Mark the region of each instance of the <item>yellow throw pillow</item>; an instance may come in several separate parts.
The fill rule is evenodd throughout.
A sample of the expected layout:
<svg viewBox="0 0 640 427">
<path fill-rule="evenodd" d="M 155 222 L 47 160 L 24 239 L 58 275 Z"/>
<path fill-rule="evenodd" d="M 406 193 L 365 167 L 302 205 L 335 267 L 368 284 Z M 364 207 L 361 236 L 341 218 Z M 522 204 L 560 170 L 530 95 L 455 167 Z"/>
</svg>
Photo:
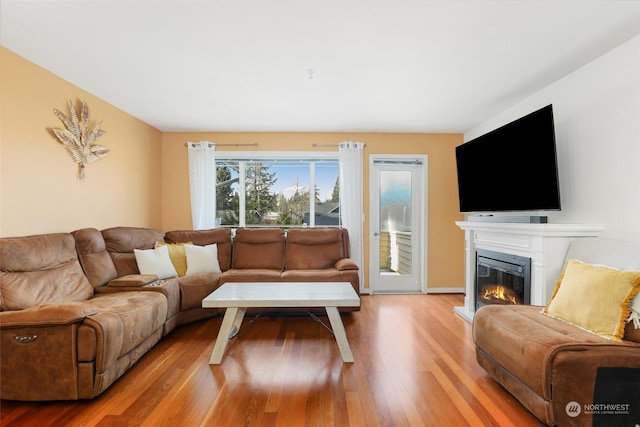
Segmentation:
<svg viewBox="0 0 640 427">
<path fill-rule="evenodd" d="M 184 246 L 186 244 L 192 244 L 192 242 L 182 243 L 169 244 L 161 241 L 157 241 L 155 245 L 156 248 L 163 246 L 168 246 L 169 256 L 174 267 L 179 277 L 186 275 L 187 265 L 186 254 Z"/>
<path fill-rule="evenodd" d="M 640 289 L 640 271 L 625 271 L 609 267 L 589 264 L 576 260 L 570 260 L 557 283 L 552 297 L 549 303 L 543 310 L 546 314 L 573 324 L 596 334 L 614 341 L 621 341 L 625 327 L 625 320 L 630 316 L 631 302 Z"/>
</svg>

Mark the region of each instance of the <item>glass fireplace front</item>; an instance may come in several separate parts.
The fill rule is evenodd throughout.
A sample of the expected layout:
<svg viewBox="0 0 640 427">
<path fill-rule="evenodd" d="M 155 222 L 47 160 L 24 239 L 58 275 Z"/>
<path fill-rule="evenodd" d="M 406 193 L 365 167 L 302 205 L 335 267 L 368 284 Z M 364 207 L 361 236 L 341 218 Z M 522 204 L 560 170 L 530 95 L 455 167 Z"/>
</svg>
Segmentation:
<svg viewBox="0 0 640 427">
<path fill-rule="evenodd" d="M 531 258 L 486 250 L 476 249 L 476 275 L 475 279 L 476 297 L 476 310 L 487 304 L 530 304 L 531 268 Z"/>
</svg>

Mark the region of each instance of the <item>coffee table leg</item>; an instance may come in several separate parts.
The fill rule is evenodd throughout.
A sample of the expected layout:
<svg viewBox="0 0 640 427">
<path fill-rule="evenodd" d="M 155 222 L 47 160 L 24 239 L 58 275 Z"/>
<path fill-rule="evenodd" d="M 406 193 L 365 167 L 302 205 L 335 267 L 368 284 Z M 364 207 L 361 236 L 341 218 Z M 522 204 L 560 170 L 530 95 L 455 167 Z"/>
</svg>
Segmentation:
<svg viewBox="0 0 640 427">
<path fill-rule="evenodd" d="M 246 308 L 229 307 L 226 310 L 212 353 L 209 364 L 220 364 L 225 350 L 231 335 L 236 333 L 239 329 L 246 311 Z"/>
<path fill-rule="evenodd" d="M 325 307 L 333 332 L 339 349 L 344 363 L 352 363 L 355 361 L 349 345 L 343 323 L 337 307 Z"/>
</svg>

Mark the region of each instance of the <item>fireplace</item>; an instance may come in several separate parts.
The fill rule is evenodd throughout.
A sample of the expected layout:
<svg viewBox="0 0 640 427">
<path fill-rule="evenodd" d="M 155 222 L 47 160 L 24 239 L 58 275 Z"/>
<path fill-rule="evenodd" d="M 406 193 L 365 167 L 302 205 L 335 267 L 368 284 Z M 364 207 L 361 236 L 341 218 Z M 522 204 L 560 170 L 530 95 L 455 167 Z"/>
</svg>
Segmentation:
<svg viewBox="0 0 640 427">
<path fill-rule="evenodd" d="M 504 305 L 515 304 L 530 304 L 531 270 L 531 258 L 481 249 L 476 249 L 476 273 L 475 278 L 476 300 L 476 310 L 485 305 L 492 304 L 500 304 Z"/>
</svg>

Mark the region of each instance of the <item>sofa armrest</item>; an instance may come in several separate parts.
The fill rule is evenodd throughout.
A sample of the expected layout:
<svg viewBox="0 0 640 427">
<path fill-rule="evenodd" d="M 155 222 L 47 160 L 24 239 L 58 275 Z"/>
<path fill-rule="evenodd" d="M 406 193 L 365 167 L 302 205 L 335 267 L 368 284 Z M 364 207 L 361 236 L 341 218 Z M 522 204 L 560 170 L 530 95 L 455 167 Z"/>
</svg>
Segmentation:
<svg viewBox="0 0 640 427">
<path fill-rule="evenodd" d="M 110 281 L 106 286 L 113 287 L 125 287 L 129 288 L 133 287 L 135 288 L 144 286 L 151 285 L 155 282 L 159 282 L 158 276 L 153 274 L 133 274 L 120 277 Z"/>
<path fill-rule="evenodd" d="M 175 298 L 179 298 L 179 283 L 177 278 L 159 279 L 154 275 L 129 275 L 112 281 L 108 284 L 94 289 L 97 295 L 102 294 L 126 292 L 145 291 L 153 291 L 162 293 L 169 298 L 173 292 L 173 287 L 177 293 Z"/>
<path fill-rule="evenodd" d="M 591 415 L 584 411 L 574 418 L 566 412 L 566 405 L 573 401 L 578 402 L 582 405 L 601 403 L 594 400 L 595 390 L 598 380 L 598 372 L 600 368 L 630 368 L 636 370 L 640 369 L 640 344 L 628 342 L 615 343 L 605 344 L 577 344 L 570 346 L 565 346 L 551 353 L 546 361 L 542 375 L 549 379 L 545 398 L 552 402 L 553 422 L 557 425 L 570 425 L 571 423 L 586 424 L 591 422 Z M 620 383 L 615 395 L 625 390 L 632 391 L 635 387 Z M 625 395 L 614 402 L 618 403 L 630 403 Z M 628 395 L 633 397 L 633 392 Z"/>
<path fill-rule="evenodd" d="M 2 352 L 0 359 L 0 375 L 2 379 L 0 386 L 0 398 L 11 400 L 61 400 L 85 398 L 91 397 L 92 383 L 82 388 L 78 377 L 79 361 L 77 355 L 77 339 L 78 331 L 83 323 L 98 314 L 99 310 L 88 302 L 68 302 L 44 305 L 17 311 L 0 312 L 0 345 Z M 80 389 L 87 390 L 84 394 Z"/>
<path fill-rule="evenodd" d="M 359 270 L 359 268 L 356 262 L 350 258 L 345 258 L 338 260 L 335 264 L 335 268 L 340 271 L 355 270 Z"/>
<path fill-rule="evenodd" d="M 59 303 L 43 305 L 21 310 L 0 312 L 0 329 L 12 328 L 31 327 L 35 326 L 39 327 L 51 325 L 65 325 L 82 321 L 88 316 L 96 314 L 99 310 L 87 302 L 66 302 L 64 303 Z"/>
</svg>

